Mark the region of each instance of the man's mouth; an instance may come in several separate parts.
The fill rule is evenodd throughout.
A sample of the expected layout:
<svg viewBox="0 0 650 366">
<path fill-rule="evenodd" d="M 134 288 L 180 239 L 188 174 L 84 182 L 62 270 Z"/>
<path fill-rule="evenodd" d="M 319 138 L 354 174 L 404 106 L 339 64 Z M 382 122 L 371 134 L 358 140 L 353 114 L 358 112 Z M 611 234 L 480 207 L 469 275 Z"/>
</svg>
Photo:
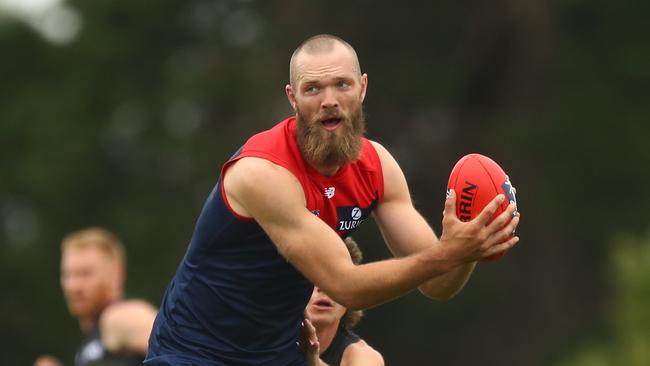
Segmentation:
<svg viewBox="0 0 650 366">
<path fill-rule="evenodd" d="M 73 296 L 75 297 L 70 297 L 68 298 L 68 302 L 76 305 L 85 303 L 85 298 L 82 296 Z"/>
<path fill-rule="evenodd" d="M 340 124 L 342 120 L 341 118 L 329 118 L 321 121 L 321 122 L 325 129 L 330 130 L 330 131 L 336 129 Z"/>
<path fill-rule="evenodd" d="M 325 299 L 320 299 L 313 303 L 313 306 L 317 308 L 322 310 L 334 308 L 332 307 L 334 306 L 332 302 Z"/>
</svg>

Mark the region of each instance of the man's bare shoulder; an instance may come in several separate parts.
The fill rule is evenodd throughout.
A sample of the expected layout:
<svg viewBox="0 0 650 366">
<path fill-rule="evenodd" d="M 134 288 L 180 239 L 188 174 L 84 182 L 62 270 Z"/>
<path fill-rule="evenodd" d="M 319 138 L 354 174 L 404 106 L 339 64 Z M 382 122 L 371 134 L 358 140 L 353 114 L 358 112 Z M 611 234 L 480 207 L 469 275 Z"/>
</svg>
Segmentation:
<svg viewBox="0 0 650 366">
<path fill-rule="evenodd" d="M 147 344 L 148 336 L 150 332 L 157 313 L 156 307 L 143 300 L 134 299 L 116 302 L 112 304 L 104 310 L 100 318 L 100 325 L 102 340 L 107 349 L 114 351 L 128 350 L 132 351 L 145 352 Z"/>
<path fill-rule="evenodd" d="M 340 366 L 384 366 L 384 360 L 382 356 L 379 352 L 362 340 L 359 341 L 350 345 L 345 349 Z"/>
<path fill-rule="evenodd" d="M 394 174 L 396 170 L 397 171 L 402 172 L 397 162 L 393 156 L 388 150 L 388 149 L 378 142 L 371 140 L 369 140 L 375 149 L 378 155 L 384 171 L 386 175 L 386 173 Z"/>
<path fill-rule="evenodd" d="M 254 189 L 260 186 L 259 183 L 271 181 L 280 183 L 283 181 L 297 181 L 297 179 L 289 170 L 266 159 L 255 157 L 245 157 L 233 163 L 224 174 L 230 183 L 236 185 L 235 187 L 241 186 L 245 189 Z M 231 189 L 226 185 L 229 190 Z"/>
<path fill-rule="evenodd" d="M 297 177 L 285 168 L 265 159 L 253 157 L 245 157 L 234 163 L 224 174 L 224 190 L 230 205 L 237 214 L 246 217 L 253 217 L 260 219 L 259 213 L 269 212 L 269 209 L 283 201 L 287 206 L 294 203 L 304 206 L 305 200 L 304 193 Z"/>
<path fill-rule="evenodd" d="M 368 140 L 372 145 L 375 149 L 380 157 L 381 158 L 386 155 L 390 156 L 390 154 L 386 148 L 380 143 L 374 140 L 372 140 L 368 139 Z"/>
<path fill-rule="evenodd" d="M 394 201 L 410 202 L 410 196 L 407 182 L 404 173 L 396 160 L 386 148 L 378 142 L 370 141 L 373 144 L 381 162 L 384 181 L 384 198 L 383 202 Z"/>
<path fill-rule="evenodd" d="M 139 299 L 130 299 L 128 300 L 118 301 L 108 306 L 102 314 L 102 319 L 117 321 L 122 321 L 135 318 L 139 316 L 150 315 L 158 313 L 155 307 L 147 301 Z"/>
</svg>

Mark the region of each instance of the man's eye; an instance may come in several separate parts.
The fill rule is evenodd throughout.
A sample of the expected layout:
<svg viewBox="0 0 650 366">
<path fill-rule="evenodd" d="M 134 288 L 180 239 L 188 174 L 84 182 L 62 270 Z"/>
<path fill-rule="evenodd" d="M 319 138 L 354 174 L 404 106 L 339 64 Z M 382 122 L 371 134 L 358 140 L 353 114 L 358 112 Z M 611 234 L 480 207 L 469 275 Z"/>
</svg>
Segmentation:
<svg viewBox="0 0 650 366">
<path fill-rule="evenodd" d="M 304 90 L 308 93 L 314 93 L 318 91 L 318 88 L 315 86 L 309 86 Z"/>
<path fill-rule="evenodd" d="M 349 83 L 345 81 L 341 81 L 338 83 L 338 87 L 341 88 L 345 88 L 349 87 Z"/>
</svg>

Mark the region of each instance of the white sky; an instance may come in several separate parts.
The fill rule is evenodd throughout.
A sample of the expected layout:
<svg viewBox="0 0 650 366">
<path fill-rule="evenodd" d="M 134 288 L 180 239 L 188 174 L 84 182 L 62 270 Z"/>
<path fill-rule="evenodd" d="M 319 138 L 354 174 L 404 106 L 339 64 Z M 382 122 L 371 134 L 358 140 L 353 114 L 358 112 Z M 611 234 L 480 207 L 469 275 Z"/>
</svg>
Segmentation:
<svg viewBox="0 0 650 366">
<path fill-rule="evenodd" d="M 74 40 L 81 29 L 82 20 L 80 14 L 73 8 L 65 4 L 63 0 L 0 0 L 0 16 L 9 16 L 24 22 L 29 25 L 44 38 L 52 43 L 61 44 L 65 44 Z"/>
<path fill-rule="evenodd" d="M 39 14 L 48 9 L 58 5 L 63 1 L 59 0 L 0 0 L 0 11 L 5 11 L 8 13 L 18 16 L 33 16 Z"/>
</svg>

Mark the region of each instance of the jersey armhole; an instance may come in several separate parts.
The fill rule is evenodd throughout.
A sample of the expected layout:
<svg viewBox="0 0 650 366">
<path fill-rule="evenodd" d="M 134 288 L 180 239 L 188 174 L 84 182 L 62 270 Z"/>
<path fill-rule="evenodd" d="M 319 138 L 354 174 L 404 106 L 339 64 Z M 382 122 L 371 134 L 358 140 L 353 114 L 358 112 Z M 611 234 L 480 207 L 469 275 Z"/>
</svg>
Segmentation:
<svg viewBox="0 0 650 366">
<path fill-rule="evenodd" d="M 241 215 L 236 212 L 228 201 L 225 191 L 225 174 L 227 170 L 232 164 L 241 159 L 247 157 L 252 157 L 264 159 L 269 161 L 286 169 L 300 181 L 299 178 L 293 170 L 288 168 L 288 164 L 278 157 L 263 151 L 249 150 L 232 158 L 224 164 L 221 171 L 219 193 L 226 208 L 235 218 L 241 221 L 254 222 L 255 218 Z M 300 182 L 304 194 L 306 194 L 304 187 Z M 307 200 L 306 195 L 304 200 Z"/>
<path fill-rule="evenodd" d="M 369 148 L 369 155 L 377 169 L 377 175 L 378 183 L 377 181 L 378 193 L 378 201 L 382 201 L 384 196 L 384 178 L 383 169 L 379 155 L 374 145 L 371 140 L 367 139 L 366 141 Z"/>
<path fill-rule="evenodd" d="M 229 202 L 225 193 L 224 182 L 224 178 L 223 174 L 227 168 L 224 164 L 223 172 L 220 181 L 219 186 L 219 193 L 226 209 L 238 220 L 243 221 L 251 222 L 255 221 L 253 217 L 249 217 L 245 216 L 239 214 L 234 210 Z M 231 162 L 237 161 L 236 159 Z"/>
</svg>

